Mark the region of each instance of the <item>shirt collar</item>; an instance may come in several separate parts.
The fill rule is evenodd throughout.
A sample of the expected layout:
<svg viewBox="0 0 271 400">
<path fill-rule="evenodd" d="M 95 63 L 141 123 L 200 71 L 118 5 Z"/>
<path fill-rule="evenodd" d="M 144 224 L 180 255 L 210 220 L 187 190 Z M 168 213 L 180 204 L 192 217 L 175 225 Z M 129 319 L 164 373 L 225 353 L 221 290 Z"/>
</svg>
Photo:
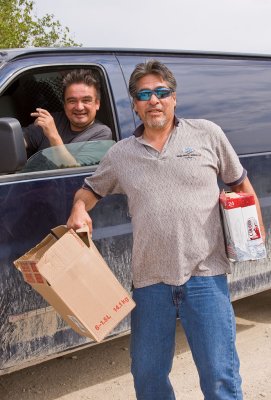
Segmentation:
<svg viewBox="0 0 271 400">
<path fill-rule="evenodd" d="M 136 128 L 133 134 L 136 138 L 137 138 L 143 135 L 144 129 L 144 124 L 142 124 Z M 174 125 L 176 128 L 179 124 L 179 120 L 176 116 L 175 114 L 174 117 Z"/>
</svg>

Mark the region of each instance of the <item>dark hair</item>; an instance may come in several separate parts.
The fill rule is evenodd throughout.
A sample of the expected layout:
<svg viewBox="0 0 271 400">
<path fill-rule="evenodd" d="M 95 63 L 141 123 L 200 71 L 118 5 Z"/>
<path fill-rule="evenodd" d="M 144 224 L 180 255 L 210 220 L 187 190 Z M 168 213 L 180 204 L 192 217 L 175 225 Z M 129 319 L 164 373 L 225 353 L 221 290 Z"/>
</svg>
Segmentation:
<svg viewBox="0 0 271 400">
<path fill-rule="evenodd" d="M 167 83 L 169 88 L 176 92 L 177 83 L 175 78 L 173 74 L 166 66 L 166 65 L 156 60 L 150 60 L 143 63 L 137 64 L 134 70 L 131 75 L 129 82 L 129 92 L 132 98 L 134 98 L 136 94 L 137 90 L 137 83 L 140 79 L 146 75 L 151 74 L 156 74 L 162 77 Z"/>
<path fill-rule="evenodd" d="M 67 88 L 71 85 L 77 83 L 83 83 L 88 86 L 94 86 L 97 92 L 97 97 L 100 101 L 101 96 L 101 92 L 100 83 L 96 75 L 93 71 L 89 70 L 81 69 L 77 69 L 69 72 L 67 74 L 63 79 L 62 83 L 63 85 L 63 100 L 65 97 L 65 93 Z"/>
</svg>

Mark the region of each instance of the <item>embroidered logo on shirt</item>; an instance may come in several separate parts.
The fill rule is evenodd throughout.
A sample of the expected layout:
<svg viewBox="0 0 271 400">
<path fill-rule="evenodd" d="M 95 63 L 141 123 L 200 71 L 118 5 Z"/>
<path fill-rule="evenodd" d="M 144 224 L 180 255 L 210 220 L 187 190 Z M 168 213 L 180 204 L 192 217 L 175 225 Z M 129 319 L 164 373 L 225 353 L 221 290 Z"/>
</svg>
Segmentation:
<svg viewBox="0 0 271 400">
<path fill-rule="evenodd" d="M 201 156 L 201 153 L 196 150 L 192 147 L 188 147 L 190 146 L 183 148 L 181 153 L 176 155 L 178 156 L 176 157 L 184 157 L 190 159 L 195 158 L 193 157 Z"/>
</svg>

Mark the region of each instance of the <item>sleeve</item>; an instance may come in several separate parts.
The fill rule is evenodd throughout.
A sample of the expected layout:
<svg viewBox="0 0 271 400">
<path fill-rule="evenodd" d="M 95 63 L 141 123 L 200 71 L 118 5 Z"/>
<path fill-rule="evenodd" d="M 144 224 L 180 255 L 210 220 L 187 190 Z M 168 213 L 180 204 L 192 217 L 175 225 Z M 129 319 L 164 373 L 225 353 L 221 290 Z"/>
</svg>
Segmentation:
<svg viewBox="0 0 271 400">
<path fill-rule="evenodd" d="M 225 134 L 220 127 L 216 126 L 217 128 L 217 145 L 216 147 L 217 151 L 219 171 L 219 175 L 223 182 L 228 186 L 232 186 L 240 184 L 247 176 L 247 171 L 243 167 L 241 163 L 237 154 L 230 143 Z"/>
<path fill-rule="evenodd" d="M 116 173 L 116 169 L 114 167 L 112 160 L 112 153 L 113 147 L 106 154 L 101 161 L 99 165 L 93 175 L 85 178 L 83 188 L 92 190 L 95 194 L 101 197 L 105 197 L 106 195 L 113 194 L 125 194 L 119 183 Z"/>
<path fill-rule="evenodd" d="M 106 125 L 98 121 L 95 121 L 95 125 L 92 130 L 92 134 L 90 138 L 87 140 L 112 140 L 112 132 L 110 128 Z"/>
<path fill-rule="evenodd" d="M 28 153 L 32 154 L 36 152 L 39 148 L 44 136 L 43 133 L 42 128 L 33 124 L 28 125 L 30 126 L 24 127 L 22 128 L 23 130 L 24 137 L 27 144 L 27 149 Z"/>
</svg>

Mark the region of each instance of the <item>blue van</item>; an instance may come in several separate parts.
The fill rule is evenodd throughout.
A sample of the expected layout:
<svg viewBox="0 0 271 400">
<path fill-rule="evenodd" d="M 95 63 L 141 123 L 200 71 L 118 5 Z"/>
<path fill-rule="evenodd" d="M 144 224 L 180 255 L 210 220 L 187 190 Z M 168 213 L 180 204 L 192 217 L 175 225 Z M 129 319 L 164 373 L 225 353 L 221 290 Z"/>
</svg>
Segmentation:
<svg viewBox="0 0 271 400">
<path fill-rule="evenodd" d="M 79 68 L 92 69 L 100 78 L 102 85 L 101 107 L 97 117 L 111 128 L 115 142 L 131 135 L 139 121 L 133 110 L 127 87 L 130 75 L 136 64 L 151 58 L 159 59 L 172 70 L 178 82 L 176 115 L 186 118 L 203 118 L 212 120 L 222 127 L 239 156 L 259 197 L 267 234 L 266 245 L 269 251 L 271 243 L 270 231 L 271 211 L 271 112 L 270 108 L 271 90 L 271 57 L 259 55 L 158 51 L 70 48 L 37 49 L 0 50 L 0 274 L 0 375 L 31 365 L 92 344 L 91 340 L 81 336 L 70 329 L 58 315 L 23 279 L 12 263 L 45 237 L 53 227 L 66 223 L 75 191 L 81 187 L 84 178 L 94 172 L 102 156 L 114 142 L 108 141 L 69 144 L 69 151 L 76 156 L 82 149 L 85 155 L 76 167 L 72 167 L 55 158 L 50 148 L 40 152 L 27 159 L 21 127 L 33 122 L 30 113 L 37 107 L 43 107 L 51 112 L 62 110 L 61 81 L 63 74 L 72 69 Z M 132 240 L 132 227 L 125 196 L 115 195 L 101 200 L 91 214 L 94 224 L 93 239 L 108 264 L 121 283 L 130 291 L 131 285 L 130 267 Z M 269 256 L 262 260 L 232 264 L 232 273 L 229 277 L 232 301 L 271 288 L 271 261 Z M 128 332 L 130 325 L 128 317 L 112 333 L 111 337 Z"/>
</svg>

